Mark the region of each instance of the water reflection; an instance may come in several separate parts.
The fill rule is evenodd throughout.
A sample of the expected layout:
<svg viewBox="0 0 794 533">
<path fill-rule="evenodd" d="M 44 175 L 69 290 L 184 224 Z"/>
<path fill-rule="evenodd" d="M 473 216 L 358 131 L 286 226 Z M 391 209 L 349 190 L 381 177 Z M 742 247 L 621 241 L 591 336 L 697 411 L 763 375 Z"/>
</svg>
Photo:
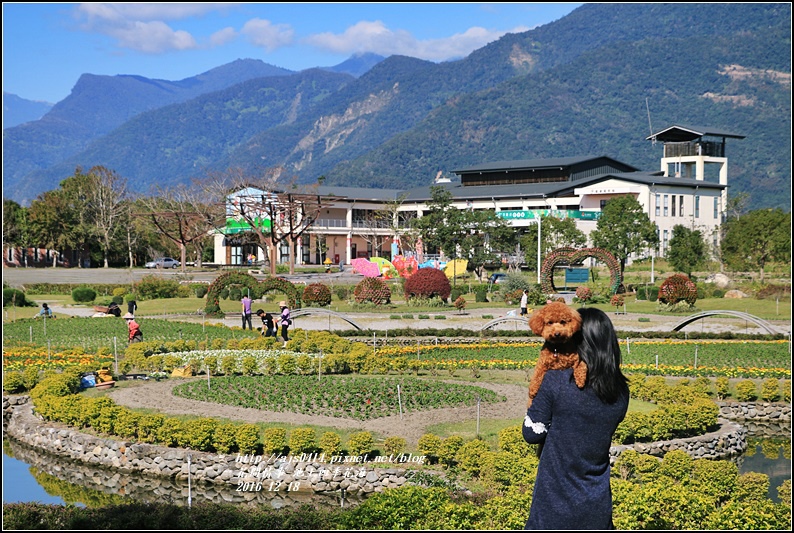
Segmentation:
<svg viewBox="0 0 794 533">
<path fill-rule="evenodd" d="M 277 509 L 285 506 L 308 503 L 314 506 L 352 506 L 363 500 L 361 496 L 339 492 L 327 495 L 300 491 L 269 491 L 265 489 L 258 491 L 238 491 L 236 485 L 220 484 L 183 480 L 172 478 L 146 476 L 133 472 L 122 472 L 98 467 L 42 452 L 12 439 L 8 439 L 4 444 L 4 453 L 30 466 L 28 472 L 49 495 L 59 497 L 66 503 L 80 503 L 90 507 L 114 504 L 132 500 L 144 502 L 167 502 L 182 505 L 195 504 L 205 502 L 243 504 L 256 506 L 267 505 Z M 8 489 L 15 481 L 7 477 L 4 468 L 4 486 Z M 17 501 L 43 501 L 31 499 Z M 13 477 L 24 477 L 17 474 Z"/>
<path fill-rule="evenodd" d="M 189 495 L 192 503 L 208 502 L 256 505 L 268 505 L 274 508 L 306 503 L 316 506 L 352 506 L 364 501 L 362 496 L 337 493 L 325 495 L 306 492 L 270 491 L 237 491 L 235 486 L 193 481 L 188 488 L 187 480 L 147 476 L 133 472 L 127 473 L 101 468 L 42 452 L 11 439 L 3 441 L 4 456 L 3 460 L 4 502 L 16 502 L 69 503 L 93 507 L 130 501 L 157 502 L 167 501 L 179 505 L 188 505 Z M 784 424 L 765 424 L 747 423 L 748 435 L 748 450 L 742 456 L 731 459 L 738 465 L 740 473 L 753 472 L 766 474 L 770 479 L 769 499 L 779 501 L 777 489 L 784 480 L 791 478 L 791 423 Z"/>
<path fill-rule="evenodd" d="M 777 489 L 785 479 L 791 479 L 791 423 L 773 424 L 760 422 L 746 422 L 748 447 L 744 454 L 735 459 L 739 469 L 739 473 L 753 472 L 766 474 L 769 478 L 769 486 L 768 497 L 775 502 L 780 502 Z"/>
</svg>

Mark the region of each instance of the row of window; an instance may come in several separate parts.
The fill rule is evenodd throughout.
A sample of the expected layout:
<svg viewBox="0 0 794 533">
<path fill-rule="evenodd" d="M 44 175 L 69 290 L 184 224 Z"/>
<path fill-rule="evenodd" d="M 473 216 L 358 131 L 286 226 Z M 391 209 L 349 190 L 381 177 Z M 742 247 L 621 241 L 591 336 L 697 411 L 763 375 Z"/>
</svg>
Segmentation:
<svg viewBox="0 0 794 533">
<path fill-rule="evenodd" d="M 657 193 L 655 196 L 655 214 L 657 217 L 661 216 L 684 217 L 684 195 L 662 195 Z M 694 218 L 700 218 L 700 196 L 696 195 L 694 198 Z M 713 196 L 713 218 L 716 219 L 719 217 L 719 199 Z"/>
<path fill-rule="evenodd" d="M 660 242 L 660 247 L 658 251 L 662 257 L 666 256 L 668 248 L 670 234 L 668 230 L 664 229 L 662 233 L 662 238 Z M 714 231 L 712 234 L 711 245 L 713 250 L 718 249 L 719 245 L 718 232 Z M 658 227 L 656 231 L 657 239 L 659 238 L 659 230 Z"/>
</svg>

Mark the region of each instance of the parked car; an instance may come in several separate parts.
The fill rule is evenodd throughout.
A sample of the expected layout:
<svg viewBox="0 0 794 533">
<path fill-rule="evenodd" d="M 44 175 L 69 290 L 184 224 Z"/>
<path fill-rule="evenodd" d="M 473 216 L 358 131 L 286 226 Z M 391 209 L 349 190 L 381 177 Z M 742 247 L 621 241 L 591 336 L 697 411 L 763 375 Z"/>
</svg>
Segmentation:
<svg viewBox="0 0 794 533">
<path fill-rule="evenodd" d="M 490 284 L 496 284 L 503 283 L 505 282 L 507 278 L 507 274 L 503 273 L 495 273 L 490 276 L 488 280 Z"/>
<path fill-rule="evenodd" d="M 168 257 L 164 257 L 153 261 L 148 262 L 145 264 L 145 268 L 165 268 L 163 269 L 172 268 L 180 268 L 180 261 Z"/>
</svg>

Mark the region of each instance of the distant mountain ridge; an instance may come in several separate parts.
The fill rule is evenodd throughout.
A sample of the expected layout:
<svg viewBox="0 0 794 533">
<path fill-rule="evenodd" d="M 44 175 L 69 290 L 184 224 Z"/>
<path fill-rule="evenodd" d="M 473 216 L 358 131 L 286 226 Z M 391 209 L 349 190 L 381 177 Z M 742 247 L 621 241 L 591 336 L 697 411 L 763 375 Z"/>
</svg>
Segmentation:
<svg viewBox="0 0 794 533">
<path fill-rule="evenodd" d="M 39 119 L 47 113 L 52 108 L 54 104 L 48 102 L 28 100 L 12 93 L 3 92 L 3 129 Z"/>
<path fill-rule="evenodd" d="M 68 154 L 62 153 L 36 168 L 22 168 L 33 156 L 30 147 L 53 136 L 46 127 L 29 139 L 4 133 L 4 183 L 6 196 L 25 202 L 72 174 L 76 165 L 104 164 L 130 179 L 137 191 L 146 194 L 154 183 L 165 186 L 233 167 L 254 173 L 281 164 L 304 184 L 326 175 L 326 185 L 404 188 L 429 184 L 437 172 L 497 160 L 603 154 L 650 171 L 658 168 L 662 148 L 647 141 L 649 116 L 656 130 L 675 124 L 697 124 L 739 132 L 748 138 L 728 143 L 730 193 L 749 192 L 751 207 L 790 207 L 791 119 L 790 4 L 585 4 L 562 19 L 527 32 L 507 35 L 460 60 L 440 64 L 402 56 L 351 58 L 344 75 L 334 72 L 345 65 L 253 79 L 137 114 Z M 61 149 L 57 141 L 51 143 L 53 154 Z"/>
<path fill-rule="evenodd" d="M 258 77 L 289 75 L 292 71 L 270 65 L 258 60 L 242 59 L 180 81 L 155 80 L 133 75 L 104 76 L 87 74 L 81 76 L 69 96 L 56 104 L 41 119 L 3 130 L 3 165 L 4 187 L 12 191 L 4 193 L 10 198 L 19 197 L 17 186 L 24 185 L 24 199 L 28 201 L 40 192 L 54 188 L 61 179 L 40 184 L 23 178 L 28 174 L 48 168 L 61 162 L 86 148 L 91 143 L 140 113 L 178 102 L 182 102 L 208 92 L 212 92 Z"/>
</svg>

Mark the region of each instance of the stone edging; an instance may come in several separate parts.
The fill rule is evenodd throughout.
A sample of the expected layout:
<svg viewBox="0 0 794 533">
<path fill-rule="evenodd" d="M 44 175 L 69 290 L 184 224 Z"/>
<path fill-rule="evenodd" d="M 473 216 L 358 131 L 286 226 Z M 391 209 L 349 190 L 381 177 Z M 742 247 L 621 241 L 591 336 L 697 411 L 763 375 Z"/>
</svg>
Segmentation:
<svg viewBox="0 0 794 533">
<path fill-rule="evenodd" d="M 399 458 L 363 458 L 359 460 L 340 458 L 330 465 L 317 456 L 243 457 L 113 440 L 96 437 L 68 428 L 45 424 L 34 414 L 28 396 L 3 396 L 4 423 L 8 435 L 34 448 L 82 462 L 109 467 L 122 472 L 136 471 L 148 475 L 188 479 L 188 455 L 191 477 L 195 480 L 236 486 L 261 483 L 269 487 L 274 483 L 304 491 L 322 493 L 342 490 L 355 494 L 364 494 L 401 486 L 408 483 L 406 468 L 375 468 L 371 464 L 400 465 Z M 791 404 L 717 402 L 722 417 L 717 431 L 689 438 L 610 447 L 610 461 L 613 465 L 621 453 L 628 449 L 659 457 L 672 450 L 682 450 L 695 458 L 724 459 L 741 455 L 747 448 L 747 429 L 733 420 L 752 420 L 791 423 Z M 420 461 L 416 456 L 409 456 L 407 463 Z M 237 459 L 250 459 L 246 464 Z"/>
<path fill-rule="evenodd" d="M 43 422 L 34 412 L 28 396 L 10 398 L 3 396 L 4 425 L 7 435 L 33 448 L 81 462 L 111 468 L 119 472 L 138 472 L 144 475 L 188 479 L 188 462 L 190 462 L 190 478 L 195 482 L 222 483 L 244 491 L 296 491 L 321 493 L 343 491 L 352 494 L 365 494 L 408 484 L 408 466 L 424 460 L 416 456 L 378 457 L 338 457 L 322 463 L 323 456 L 240 456 L 236 454 L 227 455 L 102 438 L 77 431 L 60 424 Z"/>
</svg>

